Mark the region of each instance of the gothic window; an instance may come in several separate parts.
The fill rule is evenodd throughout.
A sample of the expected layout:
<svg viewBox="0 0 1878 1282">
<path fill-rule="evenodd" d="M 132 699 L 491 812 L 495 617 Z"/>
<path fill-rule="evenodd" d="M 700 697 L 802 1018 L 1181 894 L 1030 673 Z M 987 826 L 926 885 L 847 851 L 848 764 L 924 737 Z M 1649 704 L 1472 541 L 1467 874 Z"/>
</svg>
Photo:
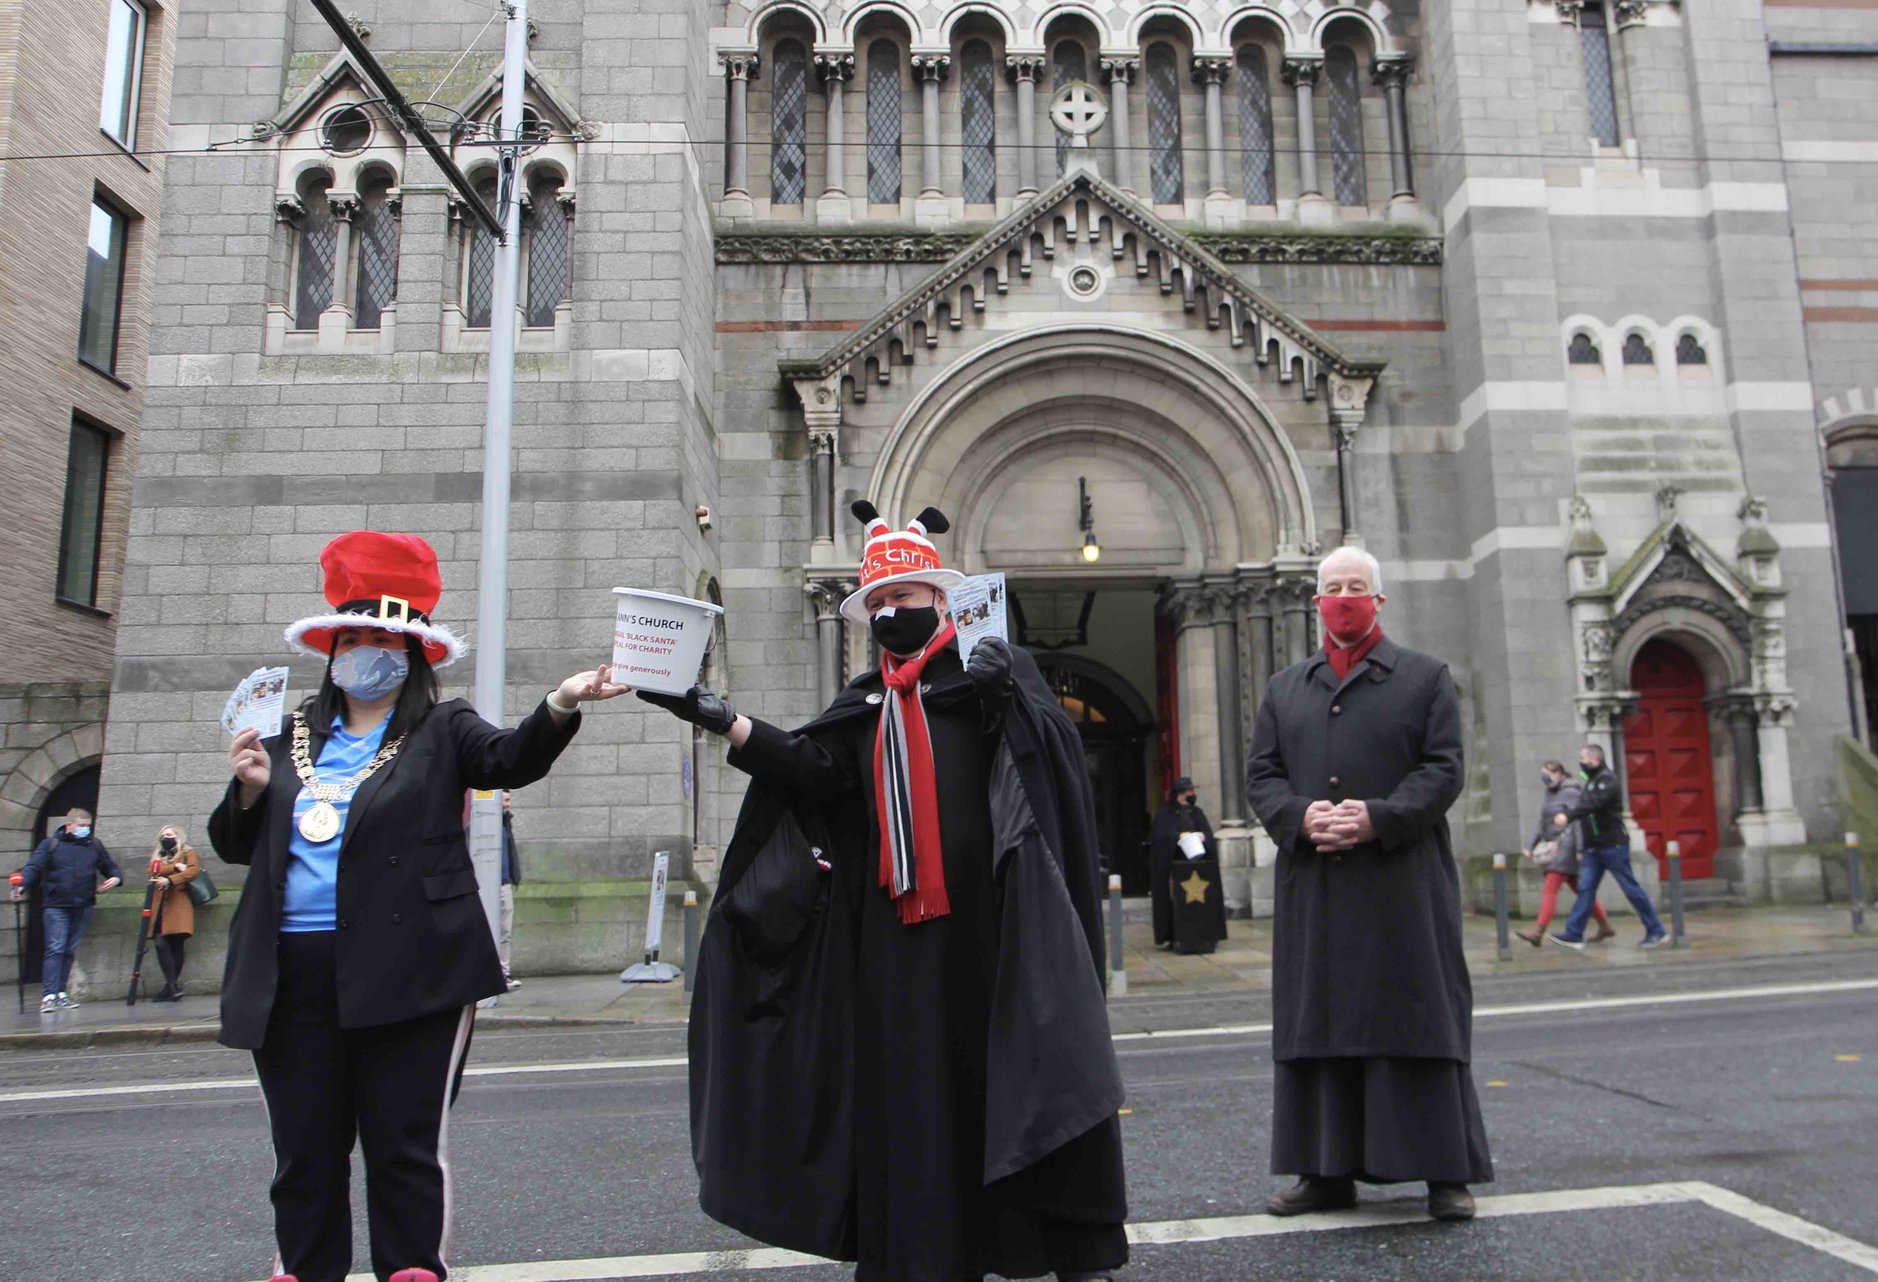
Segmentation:
<svg viewBox="0 0 1878 1282">
<path fill-rule="evenodd" d="M 497 245 L 496 238 L 475 218 L 466 214 L 463 219 L 466 241 L 466 260 L 464 282 L 464 324 L 472 328 L 486 328 L 490 325 L 493 297 L 493 279 Z M 477 197 L 487 208 L 496 209 L 496 180 L 492 175 L 478 181 L 476 188 Z"/>
<path fill-rule="evenodd" d="M 383 312 L 396 301 L 399 243 L 399 219 L 391 194 L 393 179 L 387 171 L 376 170 L 362 183 L 359 206 L 354 222 L 354 236 L 357 248 L 357 271 L 355 293 L 355 329 L 376 329 L 380 327 Z"/>
<path fill-rule="evenodd" d="M 1325 76 L 1329 98 L 1328 111 L 1334 182 L 1337 203 L 1347 206 L 1366 206 L 1365 160 L 1362 131 L 1360 76 L 1354 52 L 1346 46 L 1334 46 L 1326 52 Z"/>
<path fill-rule="evenodd" d="M 303 330 L 317 329 L 320 316 L 333 301 L 336 242 L 336 225 L 329 202 L 333 177 L 323 171 L 316 171 L 302 181 L 299 193 L 301 207 L 295 257 L 294 327 Z"/>
<path fill-rule="evenodd" d="M 961 50 L 961 96 L 964 200 L 968 203 L 989 203 L 995 198 L 995 152 L 994 96 L 995 76 L 990 47 L 985 41 L 974 40 L 966 43 Z"/>
<path fill-rule="evenodd" d="M 1654 363 L 1653 353 L 1646 339 L 1641 334 L 1633 333 L 1627 337 L 1622 350 L 1622 361 L 1625 366 L 1648 366 Z"/>
<path fill-rule="evenodd" d="M 1055 45 L 1052 56 L 1052 88 L 1053 92 L 1069 84 L 1088 79 L 1087 54 L 1081 43 L 1073 40 L 1061 40 Z M 1069 136 L 1060 130 L 1054 130 L 1057 173 L 1060 177 L 1063 173 L 1070 140 Z"/>
<path fill-rule="evenodd" d="M 1243 172 L 1244 198 L 1249 205 L 1275 205 L 1274 141 L 1267 62 L 1264 49 L 1255 45 L 1241 47 L 1237 56 L 1237 80 Z"/>
<path fill-rule="evenodd" d="M 1676 363 L 1680 366 L 1687 365 L 1704 366 L 1709 362 L 1706 352 L 1694 334 L 1685 333 L 1679 340 L 1675 351 Z"/>
<path fill-rule="evenodd" d="M 868 182 L 868 199 L 870 203 L 897 204 L 901 197 L 901 74 L 899 49 L 892 41 L 883 39 L 869 45 L 867 61 L 866 105 Z"/>
<path fill-rule="evenodd" d="M 803 46 L 794 39 L 777 43 L 773 56 L 771 201 L 777 205 L 797 205 L 803 202 L 806 182 L 807 62 Z"/>
<path fill-rule="evenodd" d="M 1180 73 L 1175 51 L 1170 44 L 1156 43 L 1147 50 L 1146 66 L 1151 182 L 1153 202 L 1163 204 L 1179 204 L 1183 198 L 1182 152 L 1180 113 Z"/>
<path fill-rule="evenodd" d="M 529 327 L 550 328 L 555 324 L 558 305 L 569 294 L 572 204 L 562 199 L 563 183 L 559 176 L 543 176 L 533 187 L 526 247 L 528 266 L 527 272 L 526 323 Z"/>
<path fill-rule="evenodd" d="M 1592 366 L 1601 365 L 1601 353 L 1588 334 L 1580 332 L 1573 336 L 1568 347 L 1568 365 Z"/>
<path fill-rule="evenodd" d="M 1617 108 L 1608 30 L 1602 4 L 1586 3 L 1580 12 L 1578 26 L 1581 42 L 1591 134 L 1600 145 L 1613 147 L 1619 144 Z"/>
</svg>

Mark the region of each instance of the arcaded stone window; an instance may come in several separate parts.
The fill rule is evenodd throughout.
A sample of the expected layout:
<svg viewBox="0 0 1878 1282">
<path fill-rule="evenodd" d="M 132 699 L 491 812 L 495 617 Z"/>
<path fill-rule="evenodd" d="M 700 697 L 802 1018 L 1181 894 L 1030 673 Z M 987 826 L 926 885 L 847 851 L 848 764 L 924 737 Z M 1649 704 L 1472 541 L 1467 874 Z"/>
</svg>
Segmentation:
<svg viewBox="0 0 1878 1282">
<path fill-rule="evenodd" d="M 471 328 L 488 328 L 492 314 L 494 266 L 498 247 L 497 238 L 476 218 L 465 214 L 463 222 L 465 240 L 463 298 L 464 324 Z M 497 184 L 494 175 L 486 175 L 476 185 L 476 195 L 486 208 L 496 209 Z"/>
<path fill-rule="evenodd" d="M 1707 353 L 1694 334 L 1685 333 L 1679 338 L 1675 354 L 1678 366 L 1702 366 L 1708 363 Z"/>
<path fill-rule="evenodd" d="M 1589 334 L 1581 332 L 1574 335 L 1569 343 L 1567 355 L 1568 364 L 1582 366 L 1599 366 L 1602 362 L 1601 353 Z"/>
<path fill-rule="evenodd" d="M 527 259 L 525 322 L 528 327 L 543 328 L 554 327 L 561 302 L 569 296 L 570 276 L 571 226 L 574 214 L 573 203 L 564 196 L 564 184 L 559 175 L 547 174 L 537 179 L 531 190 L 531 207 L 527 222 L 525 248 Z"/>
<path fill-rule="evenodd" d="M 1622 351 L 1622 363 L 1627 366 L 1647 366 L 1654 364 L 1654 357 L 1648 342 L 1641 334 L 1633 333 L 1626 338 Z"/>
<path fill-rule="evenodd" d="M 395 190 L 395 176 L 379 168 L 362 179 L 358 209 L 354 219 L 356 270 L 354 327 L 360 329 L 379 329 L 384 312 L 395 304 L 397 287 L 400 221 Z"/>
<path fill-rule="evenodd" d="M 1601 3 L 1586 3 L 1579 12 L 1578 26 L 1581 43 L 1589 119 L 1592 136 L 1603 146 L 1616 147 L 1619 143 L 1619 128 L 1615 86 L 1605 13 Z"/>
<path fill-rule="evenodd" d="M 1335 195 L 1339 205 L 1362 206 L 1367 205 L 1361 102 L 1361 81 L 1355 53 L 1348 46 L 1334 46 L 1326 51 L 1325 74 L 1328 97 L 1328 115 Z"/>
<path fill-rule="evenodd" d="M 1237 78 L 1244 198 L 1249 205 L 1275 205 L 1274 141 L 1269 76 L 1265 51 L 1256 44 L 1240 47 L 1237 56 Z"/>
<path fill-rule="evenodd" d="M 1183 182 L 1180 101 L 1181 80 L 1178 59 L 1172 45 L 1157 42 L 1147 50 L 1146 67 L 1151 186 L 1153 201 L 1159 204 L 1177 204 L 1183 201 Z"/>
<path fill-rule="evenodd" d="M 1052 93 L 1078 81 L 1087 81 L 1089 77 L 1086 51 L 1080 41 L 1058 40 L 1052 52 L 1051 70 Z M 1055 137 L 1056 172 L 1059 177 L 1063 174 L 1070 141 L 1069 135 L 1060 130 L 1053 130 Z"/>
<path fill-rule="evenodd" d="M 804 48 L 797 40 L 779 41 L 773 54 L 771 144 L 771 200 L 773 205 L 798 205 L 803 203 L 806 184 L 807 95 L 807 58 Z"/>
<path fill-rule="evenodd" d="M 994 107 L 995 75 L 990 46 L 982 40 L 972 40 L 963 45 L 960 57 L 961 135 L 963 151 L 963 196 L 966 203 L 989 203 L 995 199 L 996 176 Z"/>
<path fill-rule="evenodd" d="M 337 229 L 329 198 L 333 183 L 331 175 L 323 171 L 314 171 L 304 177 L 297 193 L 299 208 L 295 234 L 293 302 L 293 328 L 311 331 L 318 328 L 320 316 L 333 300 Z"/>
<path fill-rule="evenodd" d="M 869 45 L 867 59 L 866 102 L 868 190 L 869 203 L 896 204 L 901 200 L 901 138 L 902 134 L 901 99 L 902 85 L 899 50 L 894 42 L 882 38 Z"/>
</svg>

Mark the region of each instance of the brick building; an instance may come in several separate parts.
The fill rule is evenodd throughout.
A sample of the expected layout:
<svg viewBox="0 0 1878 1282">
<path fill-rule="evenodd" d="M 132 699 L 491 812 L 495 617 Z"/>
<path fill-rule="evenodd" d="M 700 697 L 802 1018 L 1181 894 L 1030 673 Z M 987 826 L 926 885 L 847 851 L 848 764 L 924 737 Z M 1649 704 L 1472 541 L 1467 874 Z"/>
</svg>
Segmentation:
<svg viewBox="0 0 1878 1282">
<path fill-rule="evenodd" d="M 1265 675 L 1313 646 L 1309 576 L 1325 548 L 1360 541 L 1382 559 L 1394 635 L 1451 660 L 1471 713 L 1471 786 L 1455 816 L 1465 851 L 1509 848 L 1532 824 L 1535 764 L 1592 737 L 1624 754 L 1640 826 L 1683 843 L 1690 875 L 1746 897 L 1801 892 L 1839 826 L 1833 739 L 1853 728 L 1858 686 L 1843 636 L 1833 522 L 1872 522 L 1874 298 L 1868 215 L 1878 182 L 1878 7 L 1775 0 L 1445 0 L 903 3 L 538 0 L 528 103 L 544 142 L 529 154 L 511 607 L 511 718 L 606 645 L 614 584 L 721 598 L 729 613 L 711 676 L 759 716 L 805 719 L 869 656 L 835 612 L 859 552 L 846 501 L 867 494 L 898 518 L 936 501 L 955 521 L 944 551 L 966 570 L 1001 570 L 1102 778 L 1108 855 L 1134 881 L 1144 817 L 1172 773 L 1193 775 L 1231 853 L 1235 905 L 1257 908 L 1261 842 L 1234 784 Z M 445 560 L 444 620 L 472 619 L 490 251 L 421 152 L 391 130 L 323 24 L 293 0 L 220 0 L 183 15 L 174 130 L 196 150 L 169 163 L 151 371 L 107 748 L 103 810 L 111 822 L 203 815 L 221 786 L 220 700 L 316 602 L 318 547 L 354 525 L 424 532 Z M 652 850 L 677 850 L 680 874 L 707 879 L 741 786 L 669 719 L 613 707 L 594 717 L 553 777 L 517 800 L 536 870 L 537 965 L 564 965 L 618 921 Z M 457 0 L 360 4 L 373 47 L 481 183 L 499 86 L 494 48 Z M 1844 569 L 1868 663 L 1878 594 L 1851 538 Z"/>
<path fill-rule="evenodd" d="M 95 805 L 116 631 L 124 615 L 124 565 L 154 293 L 173 23 L 169 9 L 150 0 L 17 0 L 0 6 L 0 189 L 0 385 L 0 475 L 5 478 L 8 510 L 0 546 L 0 716 L 0 864 L 16 868 L 54 815 L 74 804 Z"/>
</svg>

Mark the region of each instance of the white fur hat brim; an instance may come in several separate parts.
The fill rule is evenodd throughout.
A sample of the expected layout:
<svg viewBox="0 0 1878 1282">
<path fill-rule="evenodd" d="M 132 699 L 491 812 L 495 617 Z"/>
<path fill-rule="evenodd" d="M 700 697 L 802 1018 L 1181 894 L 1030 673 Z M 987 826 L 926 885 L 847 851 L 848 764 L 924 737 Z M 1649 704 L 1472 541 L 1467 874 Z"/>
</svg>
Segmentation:
<svg viewBox="0 0 1878 1282">
<path fill-rule="evenodd" d="M 467 652 L 467 644 L 448 629 L 433 623 L 357 613 L 332 613 L 298 620 L 286 629 L 284 635 L 287 642 L 307 653 L 321 657 L 330 657 L 333 634 L 344 628 L 368 628 L 412 635 L 419 639 L 432 666 L 437 669 L 454 663 Z"/>
<path fill-rule="evenodd" d="M 860 626 L 865 626 L 871 621 L 865 603 L 867 597 L 881 588 L 897 583 L 924 583 L 949 592 L 968 577 L 960 571 L 942 568 L 938 569 L 911 571 L 878 579 L 850 594 L 841 605 L 840 612 L 845 619 Z"/>
</svg>

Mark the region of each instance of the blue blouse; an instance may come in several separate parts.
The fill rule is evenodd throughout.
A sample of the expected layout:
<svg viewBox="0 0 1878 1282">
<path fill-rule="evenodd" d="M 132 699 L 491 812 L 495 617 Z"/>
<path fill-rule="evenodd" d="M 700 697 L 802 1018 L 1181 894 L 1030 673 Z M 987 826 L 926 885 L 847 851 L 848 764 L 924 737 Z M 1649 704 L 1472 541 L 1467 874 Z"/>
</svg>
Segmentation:
<svg viewBox="0 0 1878 1282">
<path fill-rule="evenodd" d="M 301 834 L 298 821 L 316 802 L 304 785 L 296 798 L 290 830 L 289 857 L 280 932 L 300 933 L 335 930 L 338 860 L 349 815 L 350 797 L 332 802 L 340 817 L 340 827 L 330 841 L 315 844 Z M 315 776 L 325 783 L 345 780 L 364 768 L 380 751 L 390 717 L 360 738 L 345 733 L 342 719 L 336 716 L 315 766 Z"/>
</svg>

